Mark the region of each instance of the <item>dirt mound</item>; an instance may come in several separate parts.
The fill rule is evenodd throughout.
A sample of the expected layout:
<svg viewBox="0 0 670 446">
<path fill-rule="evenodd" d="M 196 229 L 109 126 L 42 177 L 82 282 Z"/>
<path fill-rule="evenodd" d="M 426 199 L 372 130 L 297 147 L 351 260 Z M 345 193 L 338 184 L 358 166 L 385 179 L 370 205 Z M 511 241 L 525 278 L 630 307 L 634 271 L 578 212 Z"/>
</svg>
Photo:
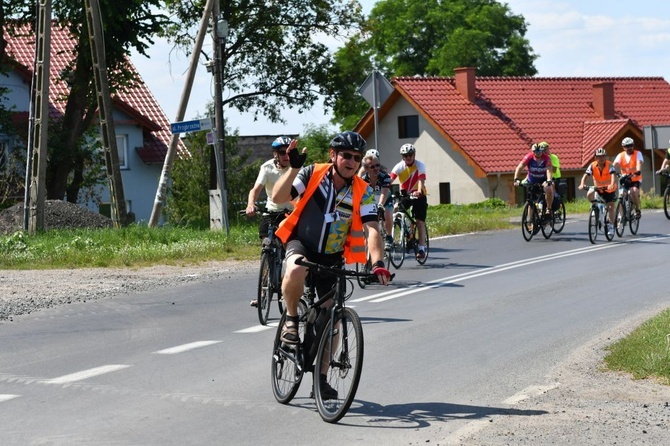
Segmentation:
<svg viewBox="0 0 670 446">
<path fill-rule="evenodd" d="M 47 200 L 45 203 L 45 229 L 102 228 L 113 227 L 112 219 L 82 207 L 65 201 L 55 200 Z M 9 234 L 19 230 L 23 229 L 24 207 L 22 203 L 0 211 L 0 234 Z"/>
</svg>

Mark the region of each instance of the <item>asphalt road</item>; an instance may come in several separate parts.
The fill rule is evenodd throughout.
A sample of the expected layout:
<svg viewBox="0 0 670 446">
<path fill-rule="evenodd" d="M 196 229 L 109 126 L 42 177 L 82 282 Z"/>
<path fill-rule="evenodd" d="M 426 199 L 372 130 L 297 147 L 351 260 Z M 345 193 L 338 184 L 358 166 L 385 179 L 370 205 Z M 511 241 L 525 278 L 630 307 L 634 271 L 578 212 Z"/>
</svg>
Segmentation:
<svg viewBox="0 0 670 446">
<path fill-rule="evenodd" d="M 50 309 L 22 318 L 21 323 L 0 325 L 0 445 L 95 445 L 272 444 L 309 445 L 322 442 L 335 445 L 352 443 L 389 445 L 444 444 L 469 422 L 511 413 L 520 416 L 542 416 L 542 411 L 516 409 L 514 403 L 529 386 L 551 386 L 546 377 L 550 370 L 591 338 L 634 315 L 670 305 L 665 285 L 670 225 L 661 212 L 645 212 L 638 235 L 590 245 L 584 221 L 571 221 L 560 235 L 524 242 L 519 229 L 432 240 L 429 260 L 423 267 L 408 259 L 391 287 L 357 288 L 349 302 L 363 318 L 366 356 L 357 398 L 348 414 L 336 426 L 322 422 L 309 395 L 309 380 L 305 380 L 292 405 L 279 405 L 273 398 L 270 383 L 270 356 L 275 327 L 261 327 L 247 301 L 255 294 L 256 274 L 239 273 L 238 277 Z"/>
</svg>

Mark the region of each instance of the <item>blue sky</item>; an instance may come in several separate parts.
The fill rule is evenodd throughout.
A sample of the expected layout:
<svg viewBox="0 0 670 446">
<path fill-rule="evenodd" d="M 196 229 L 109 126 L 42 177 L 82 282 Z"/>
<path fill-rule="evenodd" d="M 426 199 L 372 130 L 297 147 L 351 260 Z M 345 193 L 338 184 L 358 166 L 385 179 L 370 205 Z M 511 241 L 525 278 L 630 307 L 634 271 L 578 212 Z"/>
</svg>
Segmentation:
<svg viewBox="0 0 670 446">
<path fill-rule="evenodd" d="M 651 0 L 626 1 L 618 0 L 506 0 L 513 13 L 523 15 L 528 23 L 527 37 L 534 52 L 540 56 L 535 62 L 539 76 L 579 76 L 660 76 L 670 81 L 670 2 Z M 184 55 L 170 54 L 170 46 L 160 41 L 149 50 L 150 60 L 140 55 L 131 59 L 171 121 L 175 119 L 189 60 Z M 291 109 L 286 112 L 287 125 L 276 124 L 261 120 L 254 122 L 251 115 L 242 115 L 234 110 L 225 110 L 228 127 L 239 130 L 241 135 L 252 135 L 302 132 L 306 123 L 325 124 L 330 120 L 319 105 L 301 115 Z M 204 112 L 206 103 L 212 100 L 212 77 L 201 64 L 198 69 L 185 119 L 191 119 Z M 361 0 L 364 10 L 368 14 L 376 0 Z"/>
</svg>

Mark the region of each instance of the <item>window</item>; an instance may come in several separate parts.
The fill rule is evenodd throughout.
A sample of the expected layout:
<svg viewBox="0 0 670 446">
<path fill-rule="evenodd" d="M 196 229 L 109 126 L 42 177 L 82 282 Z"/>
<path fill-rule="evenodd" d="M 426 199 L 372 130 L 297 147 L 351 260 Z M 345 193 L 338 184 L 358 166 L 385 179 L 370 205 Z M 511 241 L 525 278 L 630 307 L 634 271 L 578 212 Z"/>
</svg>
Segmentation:
<svg viewBox="0 0 670 446">
<path fill-rule="evenodd" d="M 418 115 L 413 115 L 409 116 L 398 116 L 398 135 L 400 139 L 415 138 L 419 137 L 419 122 Z"/>
<path fill-rule="evenodd" d="M 128 162 L 127 135 L 117 135 L 116 138 L 117 146 L 119 161 L 119 169 L 128 169 L 129 167 Z"/>
<path fill-rule="evenodd" d="M 448 182 L 443 182 L 439 183 L 439 199 L 440 199 L 439 203 L 442 204 L 451 204 L 451 200 L 450 183 Z"/>
</svg>

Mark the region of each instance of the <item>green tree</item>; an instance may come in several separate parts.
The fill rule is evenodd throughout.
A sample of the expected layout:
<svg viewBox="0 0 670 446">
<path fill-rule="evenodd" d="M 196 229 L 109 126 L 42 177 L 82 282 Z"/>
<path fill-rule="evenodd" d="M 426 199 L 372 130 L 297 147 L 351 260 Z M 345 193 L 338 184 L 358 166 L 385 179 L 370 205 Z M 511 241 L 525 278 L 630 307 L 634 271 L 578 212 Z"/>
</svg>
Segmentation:
<svg viewBox="0 0 670 446">
<path fill-rule="evenodd" d="M 535 75 L 537 71 L 533 64 L 536 58 L 526 38 L 527 25 L 523 16 L 513 14 L 508 5 L 492 0 L 381 0 L 374 6 L 362 32 L 354 37 L 337 53 L 329 95 L 336 122 L 349 125 L 369 108 L 362 99 L 352 99 L 358 96 L 356 89 L 376 66 L 386 77 L 423 75 L 430 76 L 452 76 L 454 68 L 472 66 L 477 67 L 477 74 L 485 76 L 518 75 Z"/>
<path fill-rule="evenodd" d="M 285 108 L 295 108 L 299 111 L 309 110 L 327 90 L 333 58 L 326 42 L 335 40 L 344 41 L 348 35 L 358 28 L 362 19 L 361 7 L 357 0 L 220 0 L 221 15 L 228 22 L 229 34 L 223 48 L 222 62 L 224 77 L 224 106 L 244 112 L 252 112 L 257 117 L 262 115 L 273 122 L 285 122 L 282 116 Z M 187 51 L 192 47 L 197 25 L 202 15 L 205 0 L 167 0 L 170 13 L 175 17 L 175 25 L 165 30 L 166 37 Z"/>
</svg>

